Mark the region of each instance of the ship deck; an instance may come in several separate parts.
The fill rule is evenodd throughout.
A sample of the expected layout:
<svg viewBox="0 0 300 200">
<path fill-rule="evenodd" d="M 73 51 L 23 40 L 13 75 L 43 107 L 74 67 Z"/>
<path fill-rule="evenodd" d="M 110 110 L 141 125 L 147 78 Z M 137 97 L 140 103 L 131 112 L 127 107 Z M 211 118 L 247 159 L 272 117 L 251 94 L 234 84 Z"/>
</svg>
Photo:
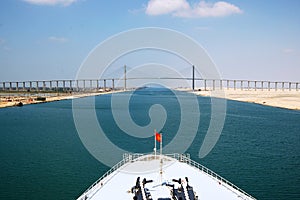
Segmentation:
<svg viewBox="0 0 300 200">
<path fill-rule="evenodd" d="M 124 159 L 114 167 L 106 174 L 97 181 L 84 193 L 77 200 L 86 199 L 124 199 L 133 199 L 132 187 L 135 186 L 138 177 L 148 180 L 153 180 L 153 182 L 145 184 L 145 186 L 149 191 L 153 199 L 156 200 L 159 198 L 172 199 L 171 197 L 169 188 L 161 183 L 171 183 L 173 179 L 177 179 L 181 178 L 183 180 L 188 176 L 188 184 L 193 187 L 193 189 L 199 199 L 228 199 L 232 200 L 237 199 L 255 199 L 236 186 L 205 167 L 195 162 L 188 157 L 180 154 L 172 154 L 172 156 L 160 155 L 156 155 L 151 154 L 147 155 L 133 154 L 134 155 L 129 154 L 124 157 Z"/>
</svg>

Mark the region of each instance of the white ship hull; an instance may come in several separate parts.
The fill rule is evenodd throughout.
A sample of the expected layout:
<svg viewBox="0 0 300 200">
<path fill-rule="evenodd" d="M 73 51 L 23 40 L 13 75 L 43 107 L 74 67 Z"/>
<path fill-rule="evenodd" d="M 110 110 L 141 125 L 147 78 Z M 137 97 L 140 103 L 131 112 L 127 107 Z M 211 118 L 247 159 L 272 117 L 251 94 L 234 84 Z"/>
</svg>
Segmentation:
<svg viewBox="0 0 300 200">
<path fill-rule="evenodd" d="M 230 200 L 239 199 L 256 199 L 251 196 L 236 186 L 212 171 L 190 159 L 188 155 L 179 154 L 163 155 L 158 155 L 150 154 L 146 155 L 138 154 L 124 154 L 124 159 L 93 184 L 90 188 L 79 197 L 78 200 L 91 199 L 91 200 L 112 199 L 126 200 L 139 199 L 151 199 L 155 200 L 160 199 L 192 199 L 210 200 L 215 199 L 226 199 Z M 178 191 L 182 193 L 183 196 L 178 198 L 174 193 L 178 193 Z M 142 180 L 151 180 L 151 182 L 144 184 L 143 185 Z M 173 181 L 175 180 L 180 180 L 180 182 Z M 134 186 L 138 183 L 138 187 Z"/>
</svg>

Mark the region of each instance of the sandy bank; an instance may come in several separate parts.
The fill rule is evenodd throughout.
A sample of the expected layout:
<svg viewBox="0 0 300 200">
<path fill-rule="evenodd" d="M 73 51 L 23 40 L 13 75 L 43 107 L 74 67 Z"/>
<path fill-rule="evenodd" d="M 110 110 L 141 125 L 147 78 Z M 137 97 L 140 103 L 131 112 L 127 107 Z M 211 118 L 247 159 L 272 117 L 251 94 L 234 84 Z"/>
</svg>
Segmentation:
<svg viewBox="0 0 300 200">
<path fill-rule="evenodd" d="M 109 92 L 98 92 L 88 93 L 68 94 L 61 94 L 57 95 L 47 96 L 47 94 L 38 95 L 32 96 L 22 96 L 6 95 L 1 97 L 0 100 L 0 108 L 10 107 L 13 106 L 17 106 L 19 102 L 22 102 L 22 105 L 43 103 L 56 101 L 69 99 L 80 98 L 90 96 L 94 96 L 112 93 L 115 92 L 121 92 L 119 91 L 111 91 Z M 37 97 L 45 97 L 45 100 L 38 100 Z"/>
<path fill-rule="evenodd" d="M 212 91 L 198 91 L 192 92 L 197 95 L 206 96 L 211 96 L 216 97 L 245 102 L 255 103 L 270 106 L 283 108 L 296 110 L 300 110 L 300 91 L 292 90 L 293 91 L 286 90 L 284 91 L 280 90 L 274 91 L 276 90 L 244 90 L 236 89 L 238 90 L 230 89 L 225 89 L 221 91 L 220 90 Z M 69 99 L 106 94 L 113 93 L 111 92 L 101 92 L 99 93 L 88 93 L 56 95 L 57 96 L 46 96 L 46 101 L 40 101 L 36 100 L 36 95 L 35 97 L 31 96 L 2 96 L 0 100 L 0 108 L 15 106 L 21 101 L 24 105 L 29 104 L 33 104 L 49 102 L 62 100 Z M 177 89 L 183 91 L 190 91 L 183 89 Z M 121 91 L 113 91 L 116 92 L 123 92 Z"/>
<path fill-rule="evenodd" d="M 226 99 L 234 100 L 239 101 L 255 103 L 270 106 L 291 109 L 296 110 L 300 110 L 300 91 L 293 90 L 291 91 L 287 90 L 281 91 L 283 90 L 276 90 L 278 91 L 273 90 L 267 91 L 269 90 L 244 90 L 236 89 L 238 90 L 230 89 L 225 89 L 224 88 L 223 93 L 224 94 Z M 195 94 L 203 96 L 211 96 L 222 97 L 222 92 L 218 91 L 214 92 L 210 91 L 196 91 Z"/>
</svg>

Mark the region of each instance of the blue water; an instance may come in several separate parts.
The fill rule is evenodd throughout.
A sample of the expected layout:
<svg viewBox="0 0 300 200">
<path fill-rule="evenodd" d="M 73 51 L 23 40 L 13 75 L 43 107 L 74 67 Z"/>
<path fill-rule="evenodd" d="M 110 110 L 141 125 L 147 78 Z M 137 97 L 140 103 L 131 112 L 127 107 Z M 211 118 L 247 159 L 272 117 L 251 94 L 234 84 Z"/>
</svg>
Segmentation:
<svg viewBox="0 0 300 200">
<path fill-rule="evenodd" d="M 81 142 L 78 135 L 73 120 L 71 99 L 57 102 L 0 109 L 0 199 L 75 199 L 93 182 L 109 169 L 90 155 Z M 233 101 L 227 101 L 227 113 L 224 128 L 218 142 L 209 155 L 202 159 L 198 159 L 198 151 L 209 125 L 210 113 L 210 98 L 204 97 L 197 97 L 200 104 L 200 119 L 199 130 L 195 139 L 187 151 L 194 160 L 201 163 L 237 185 L 258 199 L 300 199 L 300 112 L 289 110 Z M 172 92 L 150 90 L 146 88 L 138 91 L 133 95 L 130 102 L 131 116 L 135 123 L 142 126 L 149 123 L 148 109 L 151 105 L 159 103 L 164 106 L 168 114 L 168 118 L 163 131 L 169 133 L 164 139 L 166 143 L 172 140 L 173 134 L 178 128 L 180 121 L 180 112 L 178 108 L 179 104 Z M 153 144 L 145 139 L 131 137 L 123 133 L 116 125 L 112 119 L 112 114 L 110 108 L 110 95 L 96 96 L 96 110 L 99 122 L 104 130 L 115 130 L 107 136 L 112 142 L 129 151 L 146 152 L 153 148 Z"/>
</svg>

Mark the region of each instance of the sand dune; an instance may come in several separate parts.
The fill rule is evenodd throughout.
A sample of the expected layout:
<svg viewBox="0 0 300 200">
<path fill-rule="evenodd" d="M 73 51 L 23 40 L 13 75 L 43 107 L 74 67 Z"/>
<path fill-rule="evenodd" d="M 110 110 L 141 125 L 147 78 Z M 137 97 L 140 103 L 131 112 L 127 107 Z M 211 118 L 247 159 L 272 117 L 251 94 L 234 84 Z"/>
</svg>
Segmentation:
<svg viewBox="0 0 300 200">
<path fill-rule="evenodd" d="M 291 91 L 287 90 L 281 91 L 283 90 L 276 90 L 278 91 L 273 90 L 267 91 L 269 90 L 242 90 L 238 89 L 234 90 L 229 88 L 229 89 L 210 91 L 211 90 L 205 91 L 198 91 L 192 92 L 197 95 L 206 96 L 211 96 L 229 99 L 232 100 L 247 102 L 255 103 L 270 106 L 291 109 L 300 110 L 300 91 L 292 90 Z M 21 101 L 24 105 L 28 104 L 32 104 L 63 100 L 66 99 L 78 98 L 82 97 L 98 95 L 112 93 L 110 92 L 102 92 L 100 93 L 91 93 L 69 94 L 59 95 L 46 97 L 46 101 L 40 101 L 36 100 L 36 95 L 35 97 L 29 96 L 2 96 L 0 99 L 0 108 L 12 106 L 16 106 Z M 122 92 L 121 90 L 117 92 Z"/>
<path fill-rule="evenodd" d="M 90 96 L 94 96 L 99 95 L 112 93 L 112 91 L 108 92 L 103 92 L 83 93 L 79 93 L 67 94 L 69 93 L 61 94 L 57 94 L 55 95 L 51 94 L 51 96 L 50 96 L 46 94 L 42 94 L 39 96 L 38 95 L 32 96 L 26 96 L 6 95 L 1 97 L 0 100 L 0 108 L 15 106 L 20 102 L 22 102 L 23 105 L 29 104 L 33 104 L 44 103 L 49 102 L 62 100 L 69 99 L 85 97 Z M 45 97 L 45 100 L 40 100 L 36 98 L 38 97 Z"/>
<path fill-rule="evenodd" d="M 276 90 L 278 91 L 273 90 L 267 91 L 269 90 L 245 90 L 235 89 L 237 90 L 231 89 L 225 89 L 221 91 L 198 91 L 194 92 L 195 94 L 205 96 L 209 96 L 224 97 L 227 99 L 239 101 L 255 103 L 270 106 L 290 109 L 299 110 L 300 110 L 300 91 L 292 90 L 291 91 L 287 90 L 281 91 L 283 90 Z"/>
</svg>

